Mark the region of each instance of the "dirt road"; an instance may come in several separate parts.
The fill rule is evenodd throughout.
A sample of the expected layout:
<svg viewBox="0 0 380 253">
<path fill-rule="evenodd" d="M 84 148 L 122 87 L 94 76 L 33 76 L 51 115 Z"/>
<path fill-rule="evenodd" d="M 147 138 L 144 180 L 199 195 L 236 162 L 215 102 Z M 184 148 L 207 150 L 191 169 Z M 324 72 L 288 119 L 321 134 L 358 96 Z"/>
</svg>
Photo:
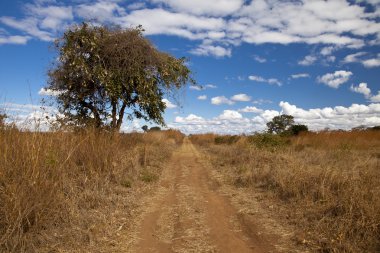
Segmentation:
<svg viewBox="0 0 380 253">
<path fill-rule="evenodd" d="M 210 177 L 210 170 L 197 150 L 186 138 L 181 148 L 174 153 L 168 165 L 164 170 L 158 188 L 153 197 L 146 201 L 145 212 L 142 216 L 136 234 L 136 238 L 129 251 L 134 252 L 233 252 L 243 253 L 248 252 L 260 253 L 267 252 L 275 252 L 274 248 L 252 224 L 243 224 L 239 218 L 238 213 L 227 198 L 218 193 Z"/>
</svg>

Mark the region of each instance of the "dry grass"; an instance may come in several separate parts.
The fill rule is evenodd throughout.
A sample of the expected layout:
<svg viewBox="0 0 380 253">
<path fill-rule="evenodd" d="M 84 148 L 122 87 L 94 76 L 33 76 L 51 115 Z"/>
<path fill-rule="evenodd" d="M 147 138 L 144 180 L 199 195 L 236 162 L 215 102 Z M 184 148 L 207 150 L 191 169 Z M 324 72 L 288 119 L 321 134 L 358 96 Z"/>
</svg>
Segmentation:
<svg viewBox="0 0 380 253">
<path fill-rule="evenodd" d="M 14 129 L 0 130 L 0 252 L 101 252 L 105 249 L 110 252 L 117 252 L 118 237 L 128 225 L 134 206 L 146 184 L 157 179 L 162 162 L 169 157 L 172 151 L 183 140 L 183 135 L 177 131 L 158 132 L 143 134 L 105 134 L 91 131 L 76 134 L 60 132 L 53 133 L 21 132 Z"/>
<path fill-rule="evenodd" d="M 233 145 L 209 145 L 207 149 L 211 155 L 214 165 L 228 177 L 230 183 L 243 190 L 247 187 L 259 188 L 266 191 L 268 197 L 273 197 L 285 212 L 281 215 L 299 228 L 295 240 L 318 252 L 380 252 L 380 131 L 359 131 L 357 132 L 333 132 L 311 133 L 292 138 L 273 149 L 271 145 L 258 145 L 254 143 L 259 139 L 261 144 L 262 138 L 252 137 L 243 137 Z M 208 143 L 212 143 L 212 139 L 209 135 Z M 206 143 L 204 135 L 201 143 Z M 198 139 L 192 138 L 195 144 Z M 271 142 L 266 139 L 265 143 Z"/>
</svg>

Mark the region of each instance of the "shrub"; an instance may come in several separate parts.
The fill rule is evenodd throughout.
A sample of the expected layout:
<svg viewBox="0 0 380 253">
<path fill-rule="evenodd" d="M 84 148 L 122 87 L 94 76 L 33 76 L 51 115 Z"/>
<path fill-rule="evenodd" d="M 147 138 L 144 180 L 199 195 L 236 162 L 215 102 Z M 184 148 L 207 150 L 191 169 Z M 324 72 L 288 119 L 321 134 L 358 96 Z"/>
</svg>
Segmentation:
<svg viewBox="0 0 380 253">
<path fill-rule="evenodd" d="M 214 140 L 214 143 L 218 145 L 222 144 L 226 144 L 230 145 L 237 142 L 240 138 L 240 136 L 234 135 L 230 136 L 216 136 Z"/>
<path fill-rule="evenodd" d="M 273 150 L 280 148 L 290 143 L 289 139 L 285 137 L 282 137 L 278 135 L 268 134 L 269 133 L 266 133 L 262 134 L 256 134 L 248 137 L 248 142 L 254 145 L 258 148 L 265 148 Z"/>
</svg>

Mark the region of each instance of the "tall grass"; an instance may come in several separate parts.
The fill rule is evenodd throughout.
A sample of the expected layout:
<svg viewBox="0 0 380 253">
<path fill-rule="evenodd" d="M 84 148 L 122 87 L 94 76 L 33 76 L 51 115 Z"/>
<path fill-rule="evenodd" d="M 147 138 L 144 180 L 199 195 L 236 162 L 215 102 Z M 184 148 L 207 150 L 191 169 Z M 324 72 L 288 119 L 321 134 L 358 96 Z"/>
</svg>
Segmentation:
<svg viewBox="0 0 380 253">
<path fill-rule="evenodd" d="M 143 134 L 108 134 L 92 131 L 77 133 L 54 132 L 56 133 L 22 132 L 13 129 L 0 130 L 0 252 L 59 252 L 59 248 L 68 251 L 96 252 L 103 246 L 110 249 L 120 228 L 126 223 L 134 203 L 130 198 L 139 185 L 145 183 L 140 179 L 147 173 L 158 176 L 160 171 L 160 164 L 169 157 L 171 152 L 177 144 L 181 142 L 183 137 L 181 133 L 174 131 Z"/>
<path fill-rule="evenodd" d="M 254 137 L 242 138 L 237 143 L 230 145 L 209 145 L 208 150 L 212 157 L 214 165 L 229 178 L 229 182 L 237 187 L 259 187 L 278 200 L 281 205 L 286 207 L 291 221 L 296 224 L 301 232 L 303 238 L 295 238 L 317 252 L 380 252 L 380 131 L 359 131 L 357 132 L 332 132 L 310 133 L 288 139 L 284 145 L 275 145 L 277 149 L 272 149 L 272 145 L 262 145 L 262 138 Z M 265 143 L 271 142 L 270 137 Z"/>
</svg>

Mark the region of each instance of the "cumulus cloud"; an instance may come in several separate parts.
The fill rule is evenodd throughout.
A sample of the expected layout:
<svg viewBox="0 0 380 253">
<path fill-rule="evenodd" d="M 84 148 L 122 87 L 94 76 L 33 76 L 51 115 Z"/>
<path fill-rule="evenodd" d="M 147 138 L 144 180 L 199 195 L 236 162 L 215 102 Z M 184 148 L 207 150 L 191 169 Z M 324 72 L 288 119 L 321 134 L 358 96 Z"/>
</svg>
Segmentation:
<svg viewBox="0 0 380 253">
<path fill-rule="evenodd" d="M 29 104 L 5 103 L 1 103 L 0 108 L 8 115 L 8 121 L 15 123 L 18 128 L 21 129 L 36 131 L 48 131 L 52 124 L 56 123 L 56 116 L 60 115 L 55 107 L 39 105 Z"/>
<path fill-rule="evenodd" d="M 166 107 L 166 108 L 171 109 L 178 107 L 177 106 L 167 99 L 163 99 L 161 100 L 165 103 Z"/>
<path fill-rule="evenodd" d="M 257 55 L 253 55 L 254 60 L 260 63 L 264 63 L 267 62 L 267 59 L 264 58 Z"/>
<path fill-rule="evenodd" d="M 247 102 L 251 100 L 251 97 L 246 94 L 237 94 L 231 97 L 232 102 L 233 101 L 242 102 Z"/>
<path fill-rule="evenodd" d="M 380 92 L 379 90 L 377 95 L 374 95 L 370 97 L 370 101 L 373 102 L 380 103 Z"/>
<path fill-rule="evenodd" d="M 13 36 L 5 36 L 0 34 L 0 45 L 3 44 L 14 44 L 23 45 L 27 44 L 27 43 L 31 37 L 29 36 L 17 36 L 19 35 Z"/>
<path fill-rule="evenodd" d="M 295 74 L 291 75 L 292 80 L 293 79 L 306 78 L 310 77 L 311 76 L 307 73 L 298 73 L 300 74 Z"/>
<path fill-rule="evenodd" d="M 216 96 L 218 97 L 214 97 L 211 99 L 211 103 L 214 105 L 220 105 L 225 104 L 230 105 L 234 104 L 234 102 L 224 96 Z"/>
<path fill-rule="evenodd" d="M 317 57 L 310 55 L 306 55 L 304 59 L 298 62 L 299 65 L 307 66 L 311 65 L 317 61 Z"/>
<path fill-rule="evenodd" d="M 350 90 L 356 93 L 358 93 L 362 94 L 367 98 L 369 98 L 371 94 L 371 90 L 367 87 L 367 83 L 361 83 L 357 86 L 351 85 Z"/>
<path fill-rule="evenodd" d="M 363 94 L 365 98 L 372 102 L 380 102 L 380 92 L 379 90 L 377 95 L 372 95 L 371 89 L 367 86 L 367 83 L 361 83 L 357 86 L 351 85 L 350 90 L 356 93 Z"/>
<path fill-rule="evenodd" d="M 347 55 L 343 60 L 343 63 L 348 63 L 359 62 L 361 61 L 360 58 L 361 57 L 367 54 L 365 53 L 367 52 L 358 52 L 356 53 Z"/>
<path fill-rule="evenodd" d="M 271 78 L 267 79 L 260 76 L 252 75 L 248 77 L 249 80 L 258 82 L 262 82 L 270 84 L 274 85 L 273 84 L 280 86 L 282 85 L 282 84 L 279 80 L 275 78 Z"/>
<path fill-rule="evenodd" d="M 366 8 L 358 3 L 346 0 L 332 1 L 283 1 L 277 0 L 269 1 L 219 0 L 211 1 L 195 0 L 191 1 L 161 0 L 141 1 L 135 4 L 122 5 L 120 1 L 70 1 L 65 4 L 57 5 L 55 1 L 39 1 L 32 4 L 24 4 L 25 16 L 19 19 L 12 17 L 1 17 L 0 22 L 21 32 L 42 40 L 49 41 L 56 37 L 65 26 L 73 21 L 92 20 L 115 24 L 124 27 L 131 27 L 141 24 L 146 30 L 146 35 L 155 35 L 159 34 L 172 35 L 199 41 L 200 45 L 191 51 L 192 53 L 217 57 L 229 57 L 232 53 L 231 47 L 245 43 L 256 44 L 271 43 L 288 44 L 293 43 L 324 44 L 328 45 L 321 49 L 321 55 L 329 56 L 328 61 L 334 60 L 331 54 L 335 47 L 359 48 L 368 43 L 380 43 L 380 35 L 378 17 L 380 17 L 378 4 L 374 9 Z M 300 62 L 307 64 L 314 61 L 310 56 Z M 371 60 L 366 66 L 377 66 L 377 62 Z M 264 60 L 257 58 L 259 62 Z"/>
<path fill-rule="evenodd" d="M 358 52 L 356 53 L 347 55 L 343 60 L 342 62 L 345 63 L 361 63 L 364 67 L 368 68 L 379 67 L 380 65 L 380 54 L 378 54 L 376 58 L 374 58 L 364 57 L 369 54 L 365 52 Z"/>
<path fill-rule="evenodd" d="M 370 68 L 375 67 L 379 67 L 380 65 L 380 58 L 376 58 L 371 59 L 368 59 L 363 61 L 362 63 L 365 67 Z"/>
<path fill-rule="evenodd" d="M 317 81 L 321 83 L 325 84 L 330 87 L 333 88 L 337 89 L 342 84 L 348 81 L 352 74 L 353 73 L 349 71 L 339 70 L 341 71 L 336 71 L 333 73 L 328 73 L 322 76 L 318 76 Z"/>
<path fill-rule="evenodd" d="M 247 107 L 238 110 L 239 112 L 252 113 L 259 113 L 263 112 L 263 110 L 258 108 L 254 106 L 245 106 Z"/>
<path fill-rule="evenodd" d="M 287 102 L 281 101 L 279 104 L 280 110 L 260 110 L 256 111 L 257 115 L 252 118 L 243 117 L 238 111 L 230 110 L 224 110 L 219 116 L 208 119 L 192 114 L 186 117 L 177 117 L 169 126 L 173 128 L 177 128 L 186 133 L 198 133 L 213 132 L 225 134 L 232 134 L 251 133 L 257 131 L 264 131 L 266 128 L 266 123 L 276 116 L 283 114 L 293 115 L 297 124 L 306 124 L 312 130 L 322 130 L 326 128 L 335 129 L 343 129 L 347 130 L 360 125 L 371 126 L 380 125 L 380 103 L 374 103 L 367 105 L 353 104 L 347 108 L 342 106 L 306 109 L 300 108 Z"/>
<path fill-rule="evenodd" d="M 203 44 L 198 47 L 190 51 L 192 54 L 200 56 L 213 56 L 218 58 L 225 57 L 230 57 L 231 55 L 231 49 L 220 46 L 208 45 Z"/>
<path fill-rule="evenodd" d="M 196 98 L 199 100 L 207 100 L 207 95 L 201 95 Z"/>
<path fill-rule="evenodd" d="M 152 2 L 158 3 L 162 3 L 168 6 L 175 11 L 189 13 L 199 15 L 224 16 L 231 14 L 235 12 L 242 7 L 244 0 L 215 0 L 211 1 L 197 0 L 188 1 L 168 0 L 152 0 Z"/>
</svg>

